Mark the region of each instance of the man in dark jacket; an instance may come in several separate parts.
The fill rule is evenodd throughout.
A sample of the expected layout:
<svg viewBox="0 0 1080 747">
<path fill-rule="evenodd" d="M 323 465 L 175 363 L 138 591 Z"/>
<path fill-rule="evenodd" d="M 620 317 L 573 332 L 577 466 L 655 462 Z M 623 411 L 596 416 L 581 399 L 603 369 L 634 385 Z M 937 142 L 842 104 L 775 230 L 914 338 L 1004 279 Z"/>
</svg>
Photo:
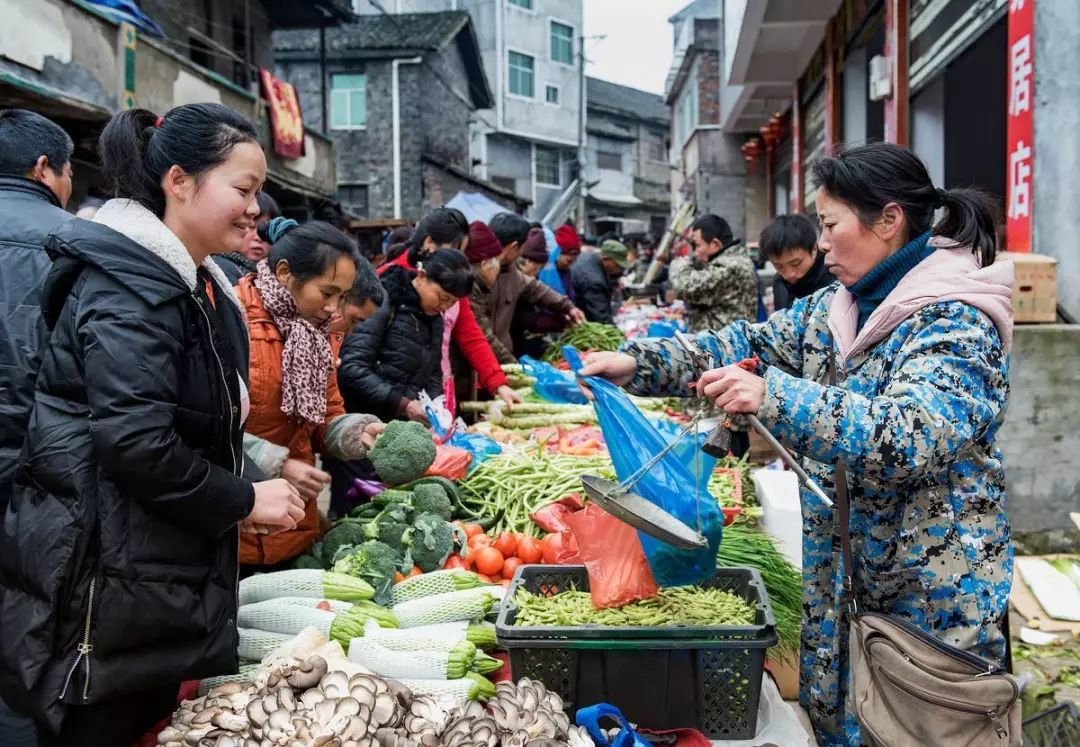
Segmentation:
<svg viewBox="0 0 1080 747">
<path fill-rule="evenodd" d="M 617 240 L 609 239 L 604 241 L 598 252 L 582 253 L 571 268 L 574 302 L 583 312 L 588 321 L 609 324 L 614 324 L 613 297 L 618 287 L 618 280 L 631 265 L 628 248 Z"/>
<path fill-rule="evenodd" d="M 10 499 L 13 476 L 33 405 L 34 385 L 41 359 L 40 349 L 48 337 L 41 320 L 40 303 L 41 288 L 52 264 L 43 246 L 49 234 L 74 218 L 63 209 L 72 193 L 72 140 L 62 128 L 36 113 L 18 109 L 0 110 L 0 303 L 4 307 L 0 319 L 0 501 L 0 517 Z M 27 747 L 36 743 L 33 721 L 14 716 L 0 701 L 0 743 L 8 747 Z"/>
<path fill-rule="evenodd" d="M 824 264 L 824 254 L 816 248 L 817 235 L 812 223 L 804 214 L 780 215 L 766 226 L 760 236 L 759 246 L 763 255 L 771 261 L 777 272 L 773 285 L 774 311 L 789 308 L 795 300 L 811 295 L 818 290 L 827 287 L 837 281 Z"/>
</svg>

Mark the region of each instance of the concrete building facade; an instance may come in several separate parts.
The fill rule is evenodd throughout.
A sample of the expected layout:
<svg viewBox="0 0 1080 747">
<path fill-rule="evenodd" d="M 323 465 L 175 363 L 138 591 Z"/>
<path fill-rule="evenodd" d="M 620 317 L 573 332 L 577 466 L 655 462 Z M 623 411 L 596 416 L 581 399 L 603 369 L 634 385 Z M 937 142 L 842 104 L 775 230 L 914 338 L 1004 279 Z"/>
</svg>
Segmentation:
<svg viewBox="0 0 1080 747">
<path fill-rule="evenodd" d="M 346 211 L 359 218 L 396 218 L 415 221 L 432 208 L 442 205 L 460 190 L 480 192 L 511 209 L 520 210 L 527 204 L 512 192 L 476 177 L 470 163 L 470 123 L 476 110 L 490 106 L 492 99 L 470 16 L 462 10 L 442 12 L 368 16 L 359 22 L 326 31 L 324 52 L 318 31 L 291 31 L 275 33 L 274 48 L 277 75 L 296 84 L 306 119 L 329 134 L 337 148 L 338 199 Z"/>
<path fill-rule="evenodd" d="M 676 209 L 686 202 L 695 203 L 698 213 L 715 213 L 725 218 L 739 237 L 745 236 L 747 223 L 746 170 L 740 147 L 743 139 L 720 129 L 721 105 L 721 70 L 724 48 L 722 10 L 720 0 L 696 0 L 670 19 L 674 32 L 674 56 L 665 87 L 665 100 L 671 111 L 671 206 Z"/>
<path fill-rule="evenodd" d="M 478 177 L 530 201 L 528 215 L 537 220 L 544 217 L 576 177 L 581 86 L 581 43 L 583 23 L 583 0 L 381 0 L 377 3 L 355 0 L 355 11 L 367 17 L 407 13 L 456 10 L 467 11 L 472 19 L 493 96 L 491 107 L 474 112 L 470 128 L 470 169 Z"/>
<path fill-rule="evenodd" d="M 143 32 L 89 5 L 65 0 L 0 0 L 0 15 L 18 21 L 13 32 L 0 35 L 0 106 L 29 108 L 52 118 L 70 133 L 76 145 L 73 158 L 76 174 L 71 204 L 76 207 L 85 196 L 105 193 L 98 171 L 97 139 L 104 124 L 117 109 L 138 106 L 163 114 L 176 105 L 199 102 L 218 102 L 245 114 L 256 124 L 268 163 L 266 191 L 275 197 L 289 213 L 303 218 L 335 191 L 333 143 L 315 128 L 305 128 L 305 156 L 298 159 L 283 158 L 273 151 L 267 106 L 258 93 L 257 68 L 270 66 L 270 29 L 296 28 L 341 22 L 350 12 L 343 0 L 316 0 L 298 7 L 286 0 L 230 0 L 221 3 L 144 1 L 141 9 L 163 31 L 163 36 Z"/>
<path fill-rule="evenodd" d="M 668 152 L 670 141 L 670 112 L 661 96 L 595 78 L 587 78 L 586 161 L 586 232 L 598 236 L 610 232 L 656 241 L 663 235 L 670 213 L 670 170 Z"/>
</svg>

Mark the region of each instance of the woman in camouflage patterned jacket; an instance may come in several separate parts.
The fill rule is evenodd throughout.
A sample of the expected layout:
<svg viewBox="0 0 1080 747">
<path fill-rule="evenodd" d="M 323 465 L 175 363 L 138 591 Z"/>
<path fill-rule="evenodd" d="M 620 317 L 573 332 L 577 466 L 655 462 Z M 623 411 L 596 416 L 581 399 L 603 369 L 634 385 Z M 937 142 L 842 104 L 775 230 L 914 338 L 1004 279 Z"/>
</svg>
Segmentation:
<svg viewBox="0 0 1080 747">
<path fill-rule="evenodd" d="M 995 263 L 995 230 L 987 200 L 977 192 L 935 190 L 919 158 L 897 146 L 877 143 L 849 150 L 814 164 L 822 252 L 839 282 L 756 324 L 740 322 L 697 338 L 725 366 L 705 374 L 698 386 L 727 412 L 755 412 L 775 435 L 806 458 L 806 468 L 823 486 L 832 487 L 833 466 L 843 458 L 849 468 L 855 594 L 861 608 L 903 617 L 950 644 L 1000 662 L 1005 652 L 1001 627 L 1011 586 L 1012 556 L 1005 502 L 1005 479 L 996 437 L 1008 399 L 1008 362 L 1012 331 L 1012 264 Z M 859 745 L 860 731 L 849 696 L 847 638 L 834 512 L 803 490 L 804 613 L 800 668 L 800 702 L 808 709 L 821 745 Z M 606 377 L 637 394 L 684 394 L 695 375 L 691 361 L 672 341 L 649 340 L 627 342 L 621 353 L 593 354 L 581 373 Z M 763 364 L 756 375 L 732 364 L 756 354 Z M 828 386 L 828 370 L 834 357 L 838 383 Z M 945 218 L 930 228 L 937 208 L 945 208 Z"/>
</svg>

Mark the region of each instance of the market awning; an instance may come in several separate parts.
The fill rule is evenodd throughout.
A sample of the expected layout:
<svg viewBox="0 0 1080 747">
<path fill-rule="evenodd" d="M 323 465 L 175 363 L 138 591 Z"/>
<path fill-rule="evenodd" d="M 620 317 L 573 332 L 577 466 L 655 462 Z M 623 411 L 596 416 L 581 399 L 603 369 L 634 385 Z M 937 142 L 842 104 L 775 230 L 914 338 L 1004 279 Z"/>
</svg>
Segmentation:
<svg viewBox="0 0 1080 747">
<path fill-rule="evenodd" d="M 464 192 L 459 192 L 445 204 L 446 207 L 455 208 L 461 211 L 471 223 L 478 220 L 487 223 L 498 213 L 509 212 L 508 208 L 480 193 Z"/>
<path fill-rule="evenodd" d="M 642 204 L 642 200 L 631 194 L 620 194 L 590 191 L 588 196 L 591 200 L 611 205 L 624 206 L 637 206 Z"/>
<path fill-rule="evenodd" d="M 644 233 L 648 232 L 649 227 L 646 221 L 640 219 L 619 217 L 615 216 L 602 216 L 590 219 L 595 223 L 612 222 L 620 224 L 620 232 L 624 234 L 629 234 Z"/>
</svg>

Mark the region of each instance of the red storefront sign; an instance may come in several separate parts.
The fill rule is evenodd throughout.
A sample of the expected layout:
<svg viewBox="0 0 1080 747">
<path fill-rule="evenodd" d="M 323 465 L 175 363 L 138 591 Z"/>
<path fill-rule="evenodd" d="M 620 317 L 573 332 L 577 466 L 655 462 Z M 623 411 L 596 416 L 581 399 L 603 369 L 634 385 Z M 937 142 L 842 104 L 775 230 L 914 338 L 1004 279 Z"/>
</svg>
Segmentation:
<svg viewBox="0 0 1080 747">
<path fill-rule="evenodd" d="M 1033 128 L 1034 82 L 1034 39 L 1033 6 L 1036 0 L 1009 0 L 1008 33 L 1008 103 L 1007 138 L 1006 233 L 1007 250 L 1014 252 L 1030 252 L 1032 232 L 1033 161 L 1034 157 Z"/>
<path fill-rule="evenodd" d="M 294 86 L 277 78 L 268 70 L 260 69 L 263 96 L 267 100 L 269 108 L 274 152 L 284 157 L 296 159 L 304 156 L 304 127 L 297 93 Z"/>
</svg>

